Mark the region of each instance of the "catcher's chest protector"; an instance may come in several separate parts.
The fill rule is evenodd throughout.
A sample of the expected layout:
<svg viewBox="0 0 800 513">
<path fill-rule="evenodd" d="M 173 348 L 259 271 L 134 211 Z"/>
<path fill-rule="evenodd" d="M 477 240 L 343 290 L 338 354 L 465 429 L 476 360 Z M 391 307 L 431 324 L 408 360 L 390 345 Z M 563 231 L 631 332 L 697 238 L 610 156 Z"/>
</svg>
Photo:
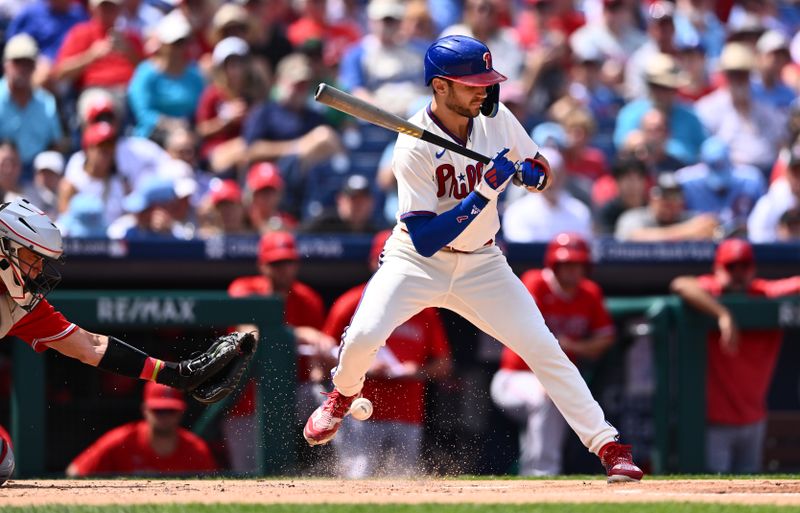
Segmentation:
<svg viewBox="0 0 800 513">
<path fill-rule="evenodd" d="M 28 313 L 13 300 L 8 293 L 5 293 L 0 300 L 0 338 L 5 337 L 14 325 Z"/>
</svg>

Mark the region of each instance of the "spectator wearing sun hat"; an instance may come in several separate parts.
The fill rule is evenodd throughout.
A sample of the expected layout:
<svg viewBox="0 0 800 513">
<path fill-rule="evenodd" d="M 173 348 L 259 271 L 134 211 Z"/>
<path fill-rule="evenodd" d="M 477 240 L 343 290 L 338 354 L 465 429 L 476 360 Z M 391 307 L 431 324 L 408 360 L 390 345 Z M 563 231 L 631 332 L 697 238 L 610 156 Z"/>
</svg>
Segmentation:
<svg viewBox="0 0 800 513">
<path fill-rule="evenodd" d="M 291 216 L 279 210 L 284 188 L 284 182 L 276 165 L 270 162 L 260 162 L 252 165 L 248 172 L 246 180 L 246 196 L 245 200 L 248 219 L 251 226 L 261 233 L 279 230 L 293 230 L 297 225 L 297 221 Z"/>
<path fill-rule="evenodd" d="M 625 90 L 626 97 L 631 99 L 645 97 L 648 91 L 644 76 L 647 63 L 653 56 L 659 53 L 675 54 L 676 50 L 674 42 L 675 31 L 674 18 L 674 7 L 672 3 L 664 0 L 657 0 L 649 5 L 646 10 L 647 38 L 643 44 L 633 53 L 626 63 L 625 74 Z"/>
<path fill-rule="evenodd" d="M 638 129 L 644 116 L 653 109 L 661 111 L 667 119 L 669 135 L 666 147 L 667 152 L 675 158 L 686 163 L 692 163 L 698 160 L 700 146 L 707 136 L 702 124 L 691 106 L 677 99 L 677 90 L 686 84 L 686 78 L 674 57 L 667 54 L 657 53 L 647 62 L 645 70 L 645 79 L 648 89 L 648 97 L 634 100 L 626 104 L 619 113 L 614 133 L 614 142 L 617 149 L 622 149 L 630 132 Z"/>
<path fill-rule="evenodd" d="M 9 39 L 4 49 L 3 58 L 4 75 L 0 83 L 0 138 L 12 140 L 17 147 L 24 168 L 29 172 L 34 158 L 39 153 L 62 143 L 63 134 L 55 99 L 50 93 L 33 85 L 33 76 L 39 51 L 36 42 L 28 34 L 20 34 Z"/>
<path fill-rule="evenodd" d="M 757 101 L 764 102 L 777 109 L 787 109 L 797 97 L 796 92 L 784 82 L 782 75 L 783 69 L 792 62 L 789 47 L 789 40 L 784 34 L 776 30 L 769 30 L 760 37 L 756 45 L 757 57 L 757 72 L 752 76 L 753 98 Z"/>
<path fill-rule="evenodd" d="M 251 24 L 254 20 L 250 18 L 246 9 L 242 6 L 235 2 L 233 3 L 224 3 L 217 9 L 211 21 L 210 42 L 216 46 L 221 40 L 231 37 L 236 37 L 241 39 L 247 41 L 251 30 Z"/>
<path fill-rule="evenodd" d="M 36 42 L 41 51 L 37 61 L 37 70 L 34 75 L 34 82 L 41 86 L 48 78 L 54 61 L 68 31 L 75 25 L 88 20 L 88 14 L 82 3 L 68 0 L 35 0 L 28 3 L 14 16 L 5 32 L 6 42 L 16 35 L 23 33 L 30 35 Z"/>
<path fill-rule="evenodd" d="M 83 161 L 81 165 L 67 165 L 65 173 L 59 187 L 58 202 L 59 213 L 63 213 L 68 209 L 69 201 L 74 195 L 82 192 L 95 195 L 104 201 L 105 222 L 110 225 L 116 219 L 123 214 L 122 203 L 127 191 L 126 180 L 117 172 L 115 164 L 115 154 L 118 134 L 113 125 L 105 122 L 90 124 L 83 132 L 82 138 L 83 152 L 80 157 Z"/>
<path fill-rule="evenodd" d="M 53 219 L 57 217 L 57 199 L 59 183 L 64 173 L 64 158 L 61 153 L 54 151 L 44 151 L 36 156 L 33 162 L 34 173 L 33 181 L 24 188 L 23 196 L 44 211 L 47 215 Z"/>
<path fill-rule="evenodd" d="M 778 151 L 786 135 L 786 115 L 754 97 L 752 93 L 751 76 L 756 67 L 757 60 L 755 52 L 746 43 L 732 42 L 725 45 L 719 60 L 719 67 L 725 78 L 725 84 L 715 91 L 699 100 L 695 105 L 696 112 L 709 134 L 717 136 L 730 147 L 730 160 L 736 164 L 745 164 L 758 167 L 766 176 L 777 157 Z"/>
<path fill-rule="evenodd" d="M 245 140 L 241 137 L 244 120 L 254 104 L 264 99 L 266 84 L 261 73 L 254 67 L 249 46 L 245 40 L 237 37 L 228 37 L 217 43 L 212 54 L 212 64 L 211 79 L 201 95 L 196 111 L 197 131 L 201 138 L 200 157 L 208 160 L 211 170 L 222 171 L 240 163 L 246 152 Z"/>
<path fill-rule="evenodd" d="M 192 124 L 196 107 L 205 84 L 205 80 L 197 63 L 187 56 L 186 47 L 192 36 L 192 28 L 181 12 L 173 11 L 160 21 L 155 31 L 155 35 L 159 43 L 159 47 L 156 53 L 137 67 L 128 87 L 128 99 L 132 112 L 136 119 L 135 134 L 142 137 L 147 137 L 162 143 L 168 131 Z"/>
<path fill-rule="evenodd" d="M 371 0 L 367 8 L 370 31 L 346 52 L 341 63 L 339 73 L 339 82 L 343 88 L 363 99 L 380 105 L 386 110 L 399 114 L 405 114 L 408 110 L 409 105 L 428 93 L 423 86 L 423 56 L 405 40 L 400 31 L 400 25 L 406 10 L 405 4 L 400 0 Z"/>
</svg>

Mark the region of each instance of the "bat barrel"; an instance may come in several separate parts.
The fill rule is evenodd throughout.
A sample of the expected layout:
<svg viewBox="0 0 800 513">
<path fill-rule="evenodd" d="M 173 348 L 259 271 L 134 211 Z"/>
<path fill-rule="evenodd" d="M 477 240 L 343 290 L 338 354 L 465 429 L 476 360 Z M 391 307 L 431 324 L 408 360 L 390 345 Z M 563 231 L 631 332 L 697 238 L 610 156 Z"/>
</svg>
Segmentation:
<svg viewBox="0 0 800 513">
<path fill-rule="evenodd" d="M 479 153 L 461 146 L 453 141 L 439 136 L 421 128 L 410 122 L 327 84 L 321 83 L 315 91 L 315 100 L 337 110 L 381 127 L 403 134 L 418 138 L 455 152 L 486 164 L 490 162 L 489 158 Z"/>
</svg>

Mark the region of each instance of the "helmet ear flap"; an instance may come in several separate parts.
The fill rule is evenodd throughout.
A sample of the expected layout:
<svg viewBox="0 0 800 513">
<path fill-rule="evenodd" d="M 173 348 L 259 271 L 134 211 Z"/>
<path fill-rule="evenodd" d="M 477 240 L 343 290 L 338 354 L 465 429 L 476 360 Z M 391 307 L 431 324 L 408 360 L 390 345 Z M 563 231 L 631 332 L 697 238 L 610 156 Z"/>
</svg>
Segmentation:
<svg viewBox="0 0 800 513">
<path fill-rule="evenodd" d="M 499 83 L 487 86 L 487 96 L 483 102 L 480 110 L 483 115 L 487 117 L 494 117 L 498 113 L 499 107 L 499 90 L 500 86 Z"/>
</svg>

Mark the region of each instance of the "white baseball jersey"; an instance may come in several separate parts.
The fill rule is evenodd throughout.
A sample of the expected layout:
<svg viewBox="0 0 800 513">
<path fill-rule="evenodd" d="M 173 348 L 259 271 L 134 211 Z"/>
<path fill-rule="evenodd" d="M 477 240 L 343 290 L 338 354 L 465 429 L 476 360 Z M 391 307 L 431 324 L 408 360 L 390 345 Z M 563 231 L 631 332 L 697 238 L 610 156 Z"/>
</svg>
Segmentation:
<svg viewBox="0 0 800 513">
<path fill-rule="evenodd" d="M 398 221 L 402 223 L 405 217 L 427 213 L 441 214 L 453 208 L 470 193 L 481 179 L 485 165 L 474 160 L 407 135 L 399 135 L 394 151 L 393 168 L 398 184 Z M 539 149 L 514 116 L 504 105 L 500 104 L 498 114 L 492 118 L 480 115 L 470 121 L 468 138 L 466 144 L 442 125 L 428 106 L 409 119 L 412 123 L 435 134 L 454 141 L 489 157 L 493 157 L 504 148 L 510 149 L 506 157 L 513 162 L 535 157 Z M 472 222 L 449 246 L 462 251 L 474 251 L 495 237 L 500 227 L 496 201 L 491 201 Z"/>
</svg>

